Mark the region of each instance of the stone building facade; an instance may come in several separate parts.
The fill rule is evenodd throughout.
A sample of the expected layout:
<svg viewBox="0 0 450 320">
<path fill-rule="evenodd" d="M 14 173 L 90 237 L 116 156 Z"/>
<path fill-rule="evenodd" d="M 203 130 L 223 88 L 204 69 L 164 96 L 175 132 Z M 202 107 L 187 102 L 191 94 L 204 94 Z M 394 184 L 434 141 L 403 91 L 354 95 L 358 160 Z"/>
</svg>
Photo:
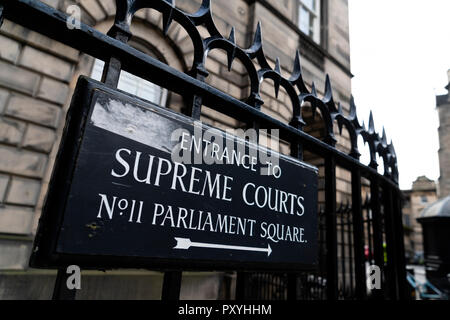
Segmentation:
<svg viewBox="0 0 450 320">
<path fill-rule="evenodd" d="M 408 257 L 412 258 L 416 252 L 423 252 L 422 226 L 415 220 L 420 217 L 422 210 L 432 204 L 437 200 L 437 187 L 435 182 L 424 176 L 419 177 L 413 182 L 412 189 L 404 191 L 405 197 L 406 197 L 405 204 L 403 208 L 403 220 L 405 235 L 405 250 Z"/>
<path fill-rule="evenodd" d="M 440 143 L 439 156 L 440 173 L 439 184 L 439 198 L 444 198 L 450 195 L 450 70 L 447 71 L 449 83 L 445 88 L 449 91 L 447 94 L 441 95 L 436 97 L 437 107 L 438 112 L 439 116 L 439 145 Z"/>
<path fill-rule="evenodd" d="M 101 68 L 101 63 L 93 58 L 5 19 L 0 29 L 0 299 L 27 298 L 50 299 L 55 277 L 55 271 L 32 270 L 27 267 L 30 251 L 57 152 L 65 117 L 78 76 L 82 75 L 95 76 L 95 68 Z M 314 82 L 319 93 L 323 93 L 325 75 L 330 74 L 336 101 L 341 101 L 345 111 L 349 104 L 351 88 L 348 7 L 348 0 L 231 0 L 212 2 L 215 23 L 222 34 L 228 34 L 234 25 L 236 42 L 243 48 L 251 46 L 258 21 L 262 24 L 265 54 L 274 67 L 276 58 L 280 58 L 282 74 L 288 75 L 292 69 L 296 50 L 300 50 L 305 81 L 310 85 Z M 140 10 L 133 21 L 131 45 L 185 73 L 193 57 L 193 48 L 187 35 L 179 26 L 173 23 L 166 38 L 162 31 L 162 18 L 156 11 Z M 83 272 L 84 286 L 79 298 L 159 298 L 162 282 L 162 273 L 144 271 L 116 271 L 107 273 Z M 248 89 L 248 79 L 241 64 L 234 62 L 232 70 L 228 73 L 226 53 L 216 50 L 211 53 L 207 65 L 209 84 L 239 99 L 245 99 Z M 81 10 L 81 21 L 105 33 L 112 26 L 115 9 L 115 0 L 43 0 L 42 2 L 63 12 L 71 5 L 77 5 Z M 188 273 L 183 275 L 181 298 L 226 298 L 232 296 L 233 290 L 224 286 L 233 275 L 218 273 Z M 186 103 L 183 98 L 130 75 L 123 75 L 123 89 L 181 112 L 185 110 Z M 285 122 L 290 122 L 292 113 L 287 94 L 281 88 L 277 99 L 269 79 L 262 87 L 263 111 Z M 239 127 L 243 125 L 237 121 L 203 107 L 202 121 L 220 128 Z M 343 202 L 350 193 L 350 172 L 337 169 L 338 202 Z M 200 5 L 200 0 L 177 0 L 176 6 L 188 12 L 194 12 Z M 350 150 L 345 129 L 342 138 L 337 132 L 338 148 Z M 320 122 L 309 123 L 305 130 L 320 137 Z M 280 152 L 289 153 L 289 146 L 282 143 Z M 309 161 L 320 167 L 311 156 Z"/>
</svg>

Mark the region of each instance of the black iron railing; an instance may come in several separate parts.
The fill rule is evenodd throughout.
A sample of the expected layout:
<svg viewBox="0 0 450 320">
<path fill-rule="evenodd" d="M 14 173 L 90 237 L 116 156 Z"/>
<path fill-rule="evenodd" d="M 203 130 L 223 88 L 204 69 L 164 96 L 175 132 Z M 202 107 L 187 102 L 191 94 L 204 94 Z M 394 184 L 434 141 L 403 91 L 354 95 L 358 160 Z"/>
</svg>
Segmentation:
<svg viewBox="0 0 450 320">
<path fill-rule="evenodd" d="M 324 188 L 325 198 L 320 215 L 320 266 L 316 273 L 264 274 L 239 273 L 236 294 L 237 299 L 251 297 L 270 299 L 362 299 L 367 298 L 366 279 L 366 268 L 368 263 L 373 263 L 383 268 L 383 290 L 376 290 L 375 297 L 401 299 L 406 297 L 406 279 L 401 216 L 401 195 L 398 185 L 397 159 L 393 145 L 387 143 L 385 132 L 380 136 L 375 130 L 371 114 L 368 129 L 359 123 L 353 98 L 350 103 L 350 113 L 346 116 L 340 104 L 334 101 L 330 78 L 326 76 L 326 84 L 323 98 L 319 97 L 313 84 L 310 90 L 303 80 L 299 54 L 296 54 L 292 77 L 282 77 L 278 58 L 275 67 L 271 68 L 264 54 L 261 24 L 257 26 L 253 44 L 247 50 L 236 45 L 233 28 L 229 36 L 222 36 L 214 24 L 209 0 L 204 0 L 198 11 L 192 14 L 185 13 L 168 0 L 143 1 L 139 0 L 117 0 L 117 9 L 114 25 L 106 35 L 81 22 L 79 29 L 68 29 L 66 25 L 67 15 L 38 1 L 28 0 L 0 0 L 1 17 L 12 21 L 106 62 L 102 82 L 116 89 L 121 69 L 127 71 L 176 93 L 190 98 L 190 116 L 199 120 L 204 105 L 256 128 L 279 129 L 281 139 L 290 143 L 293 157 L 303 161 L 304 151 L 311 152 L 324 160 L 325 178 Z M 130 24 L 137 10 L 151 7 L 163 15 L 163 30 L 166 34 L 171 24 L 176 23 L 186 30 L 194 46 L 193 63 L 188 73 L 182 73 L 126 44 L 131 37 Z M 237 58 L 245 68 L 250 80 L 250 93 L 247 99 L 240 101 L 204 83 L 208 75 L 205 65 L 210 50 L 222 50 L 227 53 L 229 70 Z M 292 102 L 293 117 L 288 125 L 261 112 L 260 86 L 264 79 L 273 79 L 276 96 L 282 86 Z M 325 135 L 322 140 L 305 133 L 303 129 L 305 122 L 302 116 L 302 106 L 309 102 L 313 113 L 318 109 L 321 113 Z M 336 206 L 336 170 L 337 166 L 349 171 L 351 175 L 351 205 Z M 181 271 L 165 273 L 162 299 L 178 299 L 181 280 Z M 349 132 L 351 146 L 349 154 L 337 150 L 333 128 L 336 123 L 341 131 L 344 126 Z M 358 140 L 360 135 L 369 146 L 371 161 L 368 167 L 359 161 Z M 370 201 L 362 202 L 362 181 L 369 183 Z M 377 173 L 377 155 L 384 160 L 384 174 Z M 204 26 L 210 35 L 205 39 L 200 36 L 198 26 Z M 365 244 L 369 253 L 365 255 Z"/>
</svg>

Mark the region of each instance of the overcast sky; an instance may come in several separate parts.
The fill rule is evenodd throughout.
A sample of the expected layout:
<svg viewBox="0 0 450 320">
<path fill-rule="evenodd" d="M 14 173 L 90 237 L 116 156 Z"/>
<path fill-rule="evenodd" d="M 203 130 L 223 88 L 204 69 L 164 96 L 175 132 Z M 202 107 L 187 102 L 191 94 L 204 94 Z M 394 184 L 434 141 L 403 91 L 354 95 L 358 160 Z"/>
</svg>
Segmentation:
<svg viewBox="0 0 450 320">
<path fill-rule="evenodd" d="M 438 147 L 438 119 L 435 96 L 446 93 L 444 87 L 448 84 L 447 71 L 450 67 L 450 0 L 349 0 L 351 58 L 353 78 L 352 88 L 358 111 L 359 119 L 367 124 L 370 110 L 373 110 L 376 129 L 381 133 L 384 125 L 389 142 L 392 138 L 399 159 L 400 185 L 402 189 L 409 189 L 416 178 L 422 174 L 436 181 L 439 176 Z"/>
</svg>

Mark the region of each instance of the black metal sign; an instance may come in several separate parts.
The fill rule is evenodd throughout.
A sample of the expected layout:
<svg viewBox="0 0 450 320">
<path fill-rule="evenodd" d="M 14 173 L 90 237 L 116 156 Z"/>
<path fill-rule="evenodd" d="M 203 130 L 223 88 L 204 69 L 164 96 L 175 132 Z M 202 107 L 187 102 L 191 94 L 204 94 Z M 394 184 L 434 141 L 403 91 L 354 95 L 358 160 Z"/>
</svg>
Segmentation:
<svg viewBox="0 0 450 320">
<path fill-rule="evenodd" d="M 296 160 L 268 150 L 236 136 L 207 126 L 192 119 L 112 90 L 96 82 L 82 78 L 78 85 L 72 104 L 65 133 L 36 242 L 32 265 L 46 267 L 70 262 L 89 267 L 156 267 L 216 269 L 285 269 L 312 268 L 317 264 L 317 169 Z"/>
</svg>

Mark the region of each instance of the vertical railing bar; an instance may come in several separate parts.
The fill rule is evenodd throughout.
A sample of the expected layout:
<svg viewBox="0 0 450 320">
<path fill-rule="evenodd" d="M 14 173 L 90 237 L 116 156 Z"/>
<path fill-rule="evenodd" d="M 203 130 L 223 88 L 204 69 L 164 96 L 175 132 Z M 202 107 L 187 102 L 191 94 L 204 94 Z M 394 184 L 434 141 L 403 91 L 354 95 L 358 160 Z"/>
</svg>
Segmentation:
<svg viewBox="0 0 450 320">
<path fill-rule="evenodd" d="M 52 300 L 75 300 L 76 298 L 76 291 L 78 291 L 74 289 L 70 290 L 67 286 L 67 281 L 69 276 L 71 276 L 65 271 L 68 270 L 64 267 L 58 269 L 52 296 Z"/>
<path fill-rule="evenodd" d="M 284 289 L 282 278 L 281 276 L 279 277 L 278 278 L 277 285 L 278 291 L 282 292 L 282 300 L 287 300 L 287 295 Z"/>
<path fill-rule="evenodd" d="M 387 235 L 386 239 L 387 243 L 387 268 L 386 277 L 387 275 L 386 283 L 388 283 L 388 291 L 387 293 L 390 299 L 395 299 L 398 297 L 397 278 L 396 266 L 398 257 L 397 256 L 395 245 L 395 230 L 393 218 L 393 211 L 391 195 L 387 185 L 383 189 L 383 194 L 385 209 L 385 222 L 387 231 Z"/>
<path fill-rule="evenodd" d="M 267 292 L 265 282 L 266 284 L 266 278 L 267 274 L 258 274 L 258 280 L 260 283 L 261 287 L 261 291 L 260 296 L 259 296 L 261 300 L 267 299 L 266 296 Z"/>
<path fill-rule="evenodd" d="M 182 277 L 182 271 L 168 271 L 164 273 L 163 283 L 162 296 L 162 300 L 176 301 L 179 300 L 179 296 L 181 291 Z"/>
<path fill-rule="evenodd" d="M 254 278 L 255 280 L 256 278 L 256 292 L 252 292 L 252 295 L 259 298 L 262 297 L 263 297 L 263 289 L 262 282 L 263 280 L 261 275 L 260 274 L 256 274 Z"/>
<path fill-rule="evenodd" d="M 251 299 L 255 297 L 260 300 L 264 299 L 264 274 L 258 273 L 254 273 L 256 274 L 253 274 L 251 278 L 250 278 L 250 274 L 246 275 L 244 279 L 245 287 L 244 291 L 245 293 L 245 299 Z M 247 286 L 249 282 L 250 279 L 253 281 L 257 281 L 259 289 L 258 290 L 254 295 L 254 296 L 249 297 Z"/>
<path fill-rule="evenodd" d="M 105 64 L 103 70 L 101 81 L 106 85 L 112 88 L 117 88 L 119 82 L 122 65 L 121 61 L 114 56 L 110 56 L 109 60 L 105 61 Z M 110 36 L 124 43 L 127 43 L 131 35 L 124 32 L 115 26 L 114 25 L 108 33 Z"/>
<path fill-rule="evenodd" d="M 272 288 L 271 293 L 275 300 L 287 300 L 287 292 L 288 288 L 287 279 L 287 274 L 278 273 L 272 277 L 271 282 Z M 281 286 L 283 286 L 283 290 L 281 290 Z"/>
<path fill-rule="evenodd" d="M 274 273 L 263 273 L 262 275 L 263 282 L 262 280 L 263 287 L 263 291 L 264 293 L 261 298 L 263 300 L 270 300 L 271 298 L 271 292 L 270 285 L 273 278 L 272 275 Z"/>
<path fill-rule="evenodd" d="M 341 258 L 342 264 L 341 262 L 342 268 L 342 291 L 344 299 L 345 299 L 345 295 L 347 286 L 346 285 L 346 281 L 347 277 L 346 276 L 346 270 L 345 261 L 346 257 L 345 250 L 345 230 L 344 221 L 343 219 L 344 215 L 345 207 L 341 207 L 339 215 L 340 222 L 341 236 Z"/>
<path fill-rule="evenodd" d="M 355 265 L 355 279 L 356 283 L 355 288 L 357 299 L 366 299 L 366 274 L 365 270 L 364 239 L 364 222 L 361 192 L 361 171 L 357 168 L 353 168 L 351 172 L 352 194 L 352 213 L 353 233 L 354 243 Z"/>
<path fill-rule="evenodd" d="M 292 301 L 297 299 L 297 288 L 296 284 L 297 278 L 297 274 L 293 273 L 289 273 L 287 276 L 288 286 L 287 296 L 287 300 L 288 300 Z"/>
<path fill-rule="evenodd" d="M 236 289 L 235 298 L 237 301 L 241 301 L 245 300 L 245 285 L 246 280 L 245 276 L 243 272 L 237 272 L 236 277 Z"/>
<path fill-rule="evenodd" d="M 252 286 L 253 291 L 248 290 L 251 292 L 252 297 L 257 297 L 257 299 L 261 299 L 263 292 L 262 294 L 263 286 L 261 285 L 262 281 L 261 277 L 262 278 L 259 274 L 255 274 L 252 278 L 253 281 L 257 280 L 256 281 L 256 286 L 254 287 Z M 245 291 L 245 287 L 243 290 Z"/>
<path fill-rule="evenodd" d="M 365 208 L 367 218 L 367 222 L 368 242 L 368 259 L 371 264 L 375 263 L 374 262 L 373 257 L 373 241 L 372 224 L 373 214 L 370 207 L 370 202 Z"/>
<path fill-rule="evenodd" d="M 259 144 L 260 138 L 260 125 L 259 121 L 255 120 L 250 124 L 247 125 L 252 128 L 256 131 L 256 140 L 257 138 L 256 144 Z M 245 282 L 247 276 L 250 276 L 244 272 L 237 272 L 236 285 L 236 290 L 238 290 L 238 287 L 242 287 L 242 285 L 237 283 L 241 281 Z M 245 288 L 241 288 L 239 294 L 236 291 L 236 297 L 240 296 L 240 300 L 244 300 L 245 298 Z"/>
<path fill-rule="evenodd" d="M 114 57 L 110 57 L 109 60 L 105 61 L 105 63 L 102 75 L 101 82 L 102 82 L 106 85 L 112 88 L 117 88 L 119 82 L 121 70 L 121 64 L 120 60 Z"/>
<path fill-rule="evenodd" d="M 269 279 L 269 273 L 262 273 L 260 279 L 261 277 L 262 290 L 262 294 L 260 298 L 261 300 L 265 300 L 269 299 L 268 283 Z"/>
<path fill-rule="evenodd" d="M 352 237 L 353 231 L 351 217 L 352 208 L 348 208 L 347 213 L 347 231 L 348 229 L 347 235 L 348 245 L 349 259 L 350 279 L 351 296 L 353 297 L 355 292 L 354 287 L 354 273 L 353 266 L 354 262 L 353 253 L 353 241 Z"/>
<path fill-rule="evenodd" d="M 396 243 L 398 247 L 397 254 L 398 252 L 398 258 L 396 267 L 398 271 L 398 279 L 399 299 L 406 300 L 410 300 L 410 295 L 408 294 L 406 278 L 407 277 L 406 270 L 406 263 L 404 243 L 404 233 L 403 228 L 402 213 L 401 194 L 399 189 L 393 190 L 395 189 L 391 188 L 391 204 L 393 207 L 393 212 L 395 220 L 395 235 L 397 238 Z"/>
<path fill-rule="evenodd" d="M 266 300 L 269 299 L 270 295 L 269 284 L 270 278 L 270 274 L 268 273 L 264 273 L 262 277 L 263 291 L 262 300 Z"/>
<path fill-rule="evenodd" d="M 373 224 L 373 244 L 375 263 L 380 269 L 383 274 L 384 272 L 384 261 L 383 246 L 381 214 L 380 207 L 380 196 L 379 191 L 380 187 L 377 175 L 373 175 L 370 180 L 371 200 L 371 204 Z M 374 296 L 378 299 L 383 298 L 384 291 L 382 286 L 380 290 L 374 290 Z"/>
<path fill-rule="evenodd" d="M 321 234 L 321 243 L 320 250 L 321 254 L 320 257 L 323 263 L 324 255 L 324 251 L 326 243 L 326 237 L 324 221 L 325 215 L 324 207 L 323 206 L 320 210 L 320 221 L 319 219 L 320 225 L 319 223 Z M 318 294 L 323 301 L 325 297 L 326 296 L 324 296 L 326 292 L 323 288 L 317 286 L 317 282 L 319 277 L 320 277 L 322 281 L 324 277 L 324 270 L 325 272 L 327 271 L 323 269 L 323 264 L 322 264 L 319 271 L 319 275 L 314 275 L 314 283 L 312 284 L 316 285 L 315 290 L 316 294 Z"/>
<path fill-rule="evenodd" d="M 272 273 L 270 274 L 268 274 L 267 279 L 267 296 L 269 300 L 273 300 L 274 295 L 273 294 L 273 288 L 272 286 L 274 278 L 274 274 Z"/>
<path fill-rule="evenodd" d="M 161 296 L 161 300 L 166 301 L 178 301 L 180 296 L 182 277 L 182 272 L 180 271 L 168 271 L 164 273 L 162 292 Z"/>
<path fill-rule="evenodd" d="M 192 104 L 191 117 L 196 120 L 200 120 L 201 119 L 202 99 L 203 101 L 202 97 L 195 95 L 194 95 L 192 99 Z"/>
<path fill-rule="evenodd" d="M 289 273 L 287 276 L 288 287 L 287 294 L 287 300 L 292 301 L 297 299 L 297 282 L 298 274 L 296 273 Z M 291 144 L 291 156 L 301 161 L 303 160 L 303 145 L 296 141 L 292 143 Z"/>
<path fill-rule="evenodd" d="M 283 275 L 278 275 L 273 278 L 271 282 L 273 284 L 272 297 L 273 297 L 277 300 L 284 300 L 284 291 L 282 296 L 281 293 L 279 283 L 282 276 Z"/>
<path fill-rule="evenodd" d="M 336 162 L 333 155 L 327 155 L 325 158 L 325 199 L 326 229 L 327 233 L 326 237 L 327 247 L 327 300 L 336 300 L 338 296 L 338 286 L 337 282 L 338 278 L 337 251 L 337 233 L 336 226 L 337 228 L 336 213 Z"/>
</svg>

